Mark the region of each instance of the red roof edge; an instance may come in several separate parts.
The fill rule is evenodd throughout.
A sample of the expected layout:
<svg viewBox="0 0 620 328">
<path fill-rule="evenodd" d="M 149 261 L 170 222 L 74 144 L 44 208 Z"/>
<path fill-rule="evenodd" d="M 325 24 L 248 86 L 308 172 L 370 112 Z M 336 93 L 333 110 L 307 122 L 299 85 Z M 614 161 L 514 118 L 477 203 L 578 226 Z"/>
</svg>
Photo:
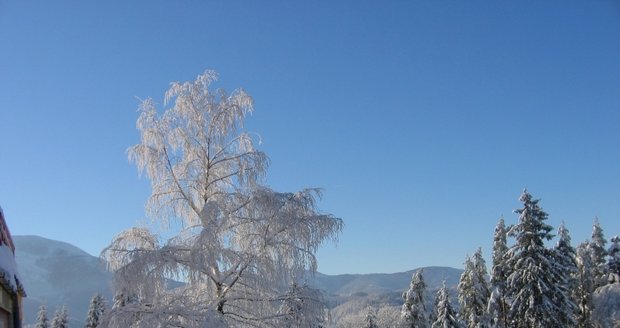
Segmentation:
<svg viewBox="0 0 620 328">
<path fill-rule="evenodd" d="M 13 253 L 15 253 L 15 248 L 9 229 L 7 224 L 6 223 L 3 211 L 1 207 L 0 208 L 0 244 L 5 244 L 10 248 Z"/>
</svg>

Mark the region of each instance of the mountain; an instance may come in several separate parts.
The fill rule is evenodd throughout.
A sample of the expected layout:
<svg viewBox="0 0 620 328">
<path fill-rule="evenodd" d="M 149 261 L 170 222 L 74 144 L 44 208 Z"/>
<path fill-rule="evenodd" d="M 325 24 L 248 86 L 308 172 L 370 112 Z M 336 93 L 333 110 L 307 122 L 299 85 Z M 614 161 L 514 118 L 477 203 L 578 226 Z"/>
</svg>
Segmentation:
<svg viewBox="0 0 620 328">
<path fill-rule="evenodd" d="M 374 294 L 376 295 L 394 292 L 402 293 L 409 286 L 412 276 L 417 269 L 404 272 L 387 274 L 383 273 L 371 274 L 359 274 L 325 275 L 317 272 L 313 277 L 308 277 L 308 283 L 316 288 L 321 289 L 332 295 L 347 296 L 352 296 L 359 293 Z M 425 267 L 423 273 L 424 279 L 428 286 L 429 290 L 435 290 L 441 287 L 442 282 L 445 278 L 447 286 L 453 286 L 457 285 L 463 270 L 447 267 Z"/>
<path fill-rule="evenodd" d="M 35 322 L 39 305 L 46 304 L 48 311 L 48 317 L 52 317 L 55 310 L 62 305 L 67 305 L 71 321 L 71 326 L 82 326 L 91 297 L 96 293 L 101 293 L 109 303 L 112 298 L 111 282 L 112 274 L 106 271 L 105 264 L 99 259 L 70 244 L 37 236 L 12 236 L 16 246 L 16 260 L 28 297 L 24 299 L 25 324 L 31 324 Z M 353 309 L 366 304 L 401 304 L 401 293 L 408 288 L 414 270 L 405 272 L 389 274 L 357 274 L 327 275 L 319 273 L 307 277 L 308 284 L 324 291 L 325 298 L 330 308 Z M 424 267 L 424 278 L 428 286 L 429 295 L 441 286 L 442 279 L 446 279 L 448 286 L 456 286 L 462 270 L 445 267 Z"/>
<path fill-rule="evenodd" d="M 71 320 L 71 326 L 77 327 L 82 325 L 87 313 L 90 300 L 95 293 L 101 293 L 107 300 L 111 300 L 112 293 L 110 284 L 112 275 L 106 271 L 105 266 L 99 259 L 68 243 L 52 240 L 37 236 L 12 236 L 16 249 L 15 256 L 18 268 L 26 290 L 27 296 L 24 300 L 24 310 L 25 324 L 31 324 L 35 322 L 38 310 L 40 305 L 47 305 L 48 319 L 52 317 L 56 309 L 63 305 L 67 306 Z"/>
<path fill-rule="evenodd" d="M 326 275 L 318 273 L 306 279 L 308 284 L 324 291 L 325 300 L 330 310 L 330 315 L 332 322 L 339 322 L 345 317 L 362 313 L 367 306 L 371 305 L 376 308 L 387 307 L 392 309 L 398 315 L 402 301 L 402 294 L 409 286 L 412 276 L 418 269 L 404 272 L 387 274 L 358 274 Z M 456 300 L 456 287 L 463 270 L 447 267 L 424 267 L 423 276 L 427 286 L 427 291 L 425 299 L 426 308 L 431 309 L 436 292 L 441 286 L 444 279 L 450 288 L 452 299 Z"/>
<path fill-rule="evenodd" d="M 71 318 L 70 323 L 72 327 L 82 327 L 91 297 L 96 293 L 101 293 L 109 303 L 112 298 L 111 282 L 112 274 L 106 271 L 105 264 L 99 259 L 70 244 L 35 236 L 12 236 L 17 250 L 15 254 L 18 269 L 27 293 L 24 303 L 25 325 L 34 324 L 39 306 L 45 304 L 48 309 L 48 318 L 52 317 L 55 310 L 63 305 L 67 306 Z M 308 284 L 324 291 L 325 298 L 335 321 L 351 313 L 358 313 L 368 305 L 392 307 L 397 313 L 402 302 L 401 293 L 408 288 L 414 270 L 405 272 L 386 274 L 357 274 L 327 275 L 319 273 L 305 277 Z M 616 283 L 602 287 L 594 293 L 595 311 L 593 315 L 594 320 L 606 327 L 619 327 L 620 315 L 620 284 Z M 454 297 L 462 270 L 448 267 L 425 267 L 424 278 L 427 285 L 427 306 L 430 307 L 435 292 L 445 279 Z"/>
</svg>

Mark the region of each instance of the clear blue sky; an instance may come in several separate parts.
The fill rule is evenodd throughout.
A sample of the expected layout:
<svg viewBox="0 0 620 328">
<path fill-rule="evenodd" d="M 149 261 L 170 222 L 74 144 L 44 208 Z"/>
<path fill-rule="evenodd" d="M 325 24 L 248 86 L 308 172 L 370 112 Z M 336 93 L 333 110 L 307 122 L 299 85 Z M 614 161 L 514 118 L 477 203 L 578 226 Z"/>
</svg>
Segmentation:
<svg viewBox="0 0 620 328">
<path fill-rule="evenodd" d="M 291 191 L 312 185 L 325 188 L 321 209 L 343 218 L 347 224 L 337 247 L 327 244 L 319 253 L 319 270 L 325 273 L 397 272 L 430 265 L 461 267 L 465 257 L 480 246 L 489 256 L 494 226 L 502 214 L 508 224 L 516 222 L 517 198 L 525 186 L 539 199 L 555 228 L 564 219 L 575 244 L 589 237 L 593 216 L 598 216 L 607 237 L 620 233 L 620 1 L 175 1 L 32 1 L 0 1 L 0 201 L 13 234 L 33 234 L 70 242 L 96 255 L 117 233 L 143 219 L 149 184 L 126 159 L 125 149 L 140 140 L 135 127 L 138 98 L 152 97 L 161 103 L 169 82 L 190 80 L 207 68 L 219 71 L 221 88 L 244 87 L 255 99 L 255 113 L 247 120 L 247 128 L 262 135 L 262 148 L 273 160 L 265 183 L 277 190 Z"/>
</svg>

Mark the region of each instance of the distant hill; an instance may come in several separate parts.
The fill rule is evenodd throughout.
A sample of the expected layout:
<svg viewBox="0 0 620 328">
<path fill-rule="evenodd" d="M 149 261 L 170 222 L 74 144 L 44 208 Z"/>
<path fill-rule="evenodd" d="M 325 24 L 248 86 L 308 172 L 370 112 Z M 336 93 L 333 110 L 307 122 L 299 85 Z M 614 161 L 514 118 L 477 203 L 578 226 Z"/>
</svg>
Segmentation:
<svg viewBox="0 0 620 328">
<path fill-rule="evenodd" d="M 12 236 L 16 247 L 16 262 L 28 296 L 24 301 L 25 325 L 34 324 L 39 306 L 43 304 L 47 305 L 49 318 L 53 317 L 53 312 L 62 305 L 67 305 L 72 327 L 82 327 L 91 297 L 96 293 L 101 293 L 109 302 L 112 298 L 111 284 L 112 274 L 106 271 L 104 263 L 99 259 L 70 244 L 35 236 Z M 337 319 L 351 313 L 358 313 L 368 304 L 375 306 L 387 305 L 398 308 L 402 304 L 401 293 L 408 288 L 414 270 L 405 272 L 395 273 L 325 275 L 320 273 L 306 277 L 308 284 L 323 291 L 333 318 Z M 619 327 L 620 315 L 620 283 L 602 287 L 594 293 L 595 311 L 593 318 L 606 327 Z M 462 270 L 448 267 L 426 267 L 424 271 L 424 278 L 427 285 L 427 302 L 432 302 L 435 292 L 445 279 L 454 296 Z"/>
<path fill-rule="evenodd" d="M 55 310 L 63 305 L 67 305 L 71 321 L 71 326 L 77 327 L 82 326 L 86 316 L 90 300 L 95 293 L 101 293 L 107 300 L 111 300 L 111 274 L 105 270 L 105 266 L 99 259 L 68 243 L 52 240 L 37 236 L 13 236 L 16 249 L 16 262 L 28 296 L 24 300 L 24 307 L 25 325 L 34 323 L 40 305 L 46 304 L 48 312 L 48 318 L 52 317 Z"/>
<path fill-rule="evenodd" d="M 53 312 L 62 305 L 67 305 L 71 321 L 71 326 L 77 327 L 82 326 L 91 297 L 96 293 L 101 293 L 109 302 L 112 298 L 111 282 L 112 274 L 106 271 L 104 263 L 99 259 L 70 244 L 37 236 L 13 236 L 16 247 L 16 260 L 28 297 L 24 299 L 25 324 L 31 324 L 35 322 L 38 309 L 41 304 L 47 305 L 49 318 L 53 316 Z M 318 273 L 307 278 L 308 284 L 323 290 L 329 308 L 354 308 L 369 303 L 401 304 L 400 296 L 408 287 L 414 270 L 405 272 L 388 274 L 358 274 L 326 275 Z M 424 267 L 424 278 L 428 286 L 429 295 L 439 288 L 444 278 L 449 286 L 456 286 L 462 270 L 446 267 Z"/>
<path fill-rule="evenodd" d="M 409 286 L 412 276 L 417 269 L 404 272 L 396 273 L 358 274 L 326 275 L 318 273 L 313 277 L 308 278 L 309 284 L 315 287 L 323 290 L 332 295 L 347 296 L 351 296 L 359 293 L 376 294 L 374 295 L 396 292 L 402 293 Z M 425 267 L 423 273 L 424 278 L 429 290 L 435 290 L 441 287 L 442 282 L 445 278 L 447 286 L 453 286 L 457 285 L 461 274 L 463 270 L 447 267 Z"/>
</svg>

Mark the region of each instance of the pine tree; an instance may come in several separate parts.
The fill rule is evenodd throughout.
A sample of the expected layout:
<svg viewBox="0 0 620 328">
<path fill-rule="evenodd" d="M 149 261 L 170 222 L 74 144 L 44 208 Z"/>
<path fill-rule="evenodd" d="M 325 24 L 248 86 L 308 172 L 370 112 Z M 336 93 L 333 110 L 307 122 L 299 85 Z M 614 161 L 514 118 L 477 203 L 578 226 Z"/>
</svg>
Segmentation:
<svg viewBox="0 0 620 328">
<path fill-rule="evenodd" d="M 598 217 L 595 216 L 592 229 L 592 240 L 589 245 L 592 249 L 593 260 L 595 277 L 595 288 L 601 287 L 607 283 L 606 278 L 607 252 L 606 245 L 607 241 L 604 236 L 603 230 L 599 222 Z"/>
<path fill-rule="evenodd" d="M 102 319 L 103 315 L 105 311 L 105 300 L 101 294 L 98 293 L 92 297 L 87 315 L 86 320 L 85 328 L 97 328 Z"/>
<path fill-rule="evenodd" d="M 47 310 L 45 305 L 41 305 L 38 312 L 37 321 L 35 327 L 36 328 L 49 328 L 49 322 L 47 316 Z"/>
<path fill-rule="evenodd" d="M 497 328 L 504 328 L 508 326 L 508 306 L 506 296 L 506 284 L 508 268 L 506 266 L 506 254 L 508 250 L 507 241 L 507 230 L 502 216 L 495 228 L 492 259 L 492 266 L 490 283 L 491 285 L 490 290 L 491 292 L 487 309 L 492 325 Z"/>
<path fill-rule="evenodd" d="M 51 328 L 68 328 L 68 313 L 66 307 L 67 306 L 62 306 L 61 308 L 56 310 L 54 317 L 52 321 Z"/>
<path fill-rule="evenodd" d="M 555 304 L 556 290 L 554 286 L 554 259 L 553 252 L 545 247 L 544 241 L 552 238 L 551 232 L 552 227 L 545 223 L 548 215 L 538 205 L 539 200 L 533 200 L 531 195 L 526 191 L 519 197 L 524 207 L 515 211 L 519 216 L 519 223 L 511 228 L 509 234 L 515 237 L 515 244 L 507 251 L 507 264 L 510 269 L 507 282 L 507 297 L 511 300 L 510 309 L 508 314 L 511 327 L 520 328 L 530 328 L 563 327 L 563 323 L 557 316 L 558 310 Z"/>
<path fill-rule="evenodd" d="M 461 276 L 458 288 L 458 298 L 460 306 L 461 317 L 465 323 L 466 327 L 473 328 L 483 328 L 490 327 L 489 317 L 486 310 L 490 295 L 489 289 L 486 280 L 486 264 L 482 256 L 482 250 L 479 248 L 474 255 L 473 259 L 467 258 L 465 264 L 465 270 Z"/>
<path fill-rule="evenodd" d="M 421 269 L 414 273 L 408 290 L 402 294 L 404 302 L 401 311 L 401 316 L 404 323 L 404 327 L 409 328 L 428 328 L 428 322 L 426 316 L 426 312 L 424 300 L 424 296 L 426 288 L 426 285 L 423 278 L 423 270 Z"/>
<path fill-rule="evenodd" d="M 574 318 L 574 314 L 576 310 L 576 306 L 571 297 L 571 292 L 576 286 L 576 282 L 575 275 L 577 271 L 577 265 L 575 259 L 576 254 L 574 249 L 571 245 L 571 238 L 568 230 L 563 222 L 558 229 L 558 233 L 559 239 L 554 249 L 555 265 L 553 274 L 555 291 L 554 302 L 558 310 L 557 314 L 564 327 L 573 327 L 575 323 Z"/>
<path fill-rule="evenodd" d="M 436 298 L 437 309 L 436 310 L 437 316 L 436 320 L 432 324 L 432 328 L 461 328 L 462 326 L 457 316 L 456 312 L 453 308 L 450 301 L 449 293 L 444 280 L 442 287 L 438 290 Z"/>
<path fill-rule="evenodd" d="M 473 312 L 473 305 L 475 296 L 474 294 L 472 277 L 473 275 L 473 263 L 470 257 L 467 255 L 464 265 L 464 270 L 460 277 L 459 283 L 457 287 L 458 295 L 458 301 L 460 305 L 460 312 L 461 316 L 468 325 L 468 318 L 470 317 L 470 313 Z M 438 318 L 434 317 L 432 323 Z M 439 306 L 436 303 L 435 306 Z"/>
<path fill-rule="evenodd" d="M 378 324 L 377 323 L 377 318 L 375 312 L 375 311 L 370 305 L 366 308 L 366 312 L 364 320 L 364 328 L 379 328 Z"/>
<path fill-rule="evenodd" d="M 593 328 L 591 317 L 593 309 L 593 300 L 592 296 L 595 288 L 594 275 L 594 267 L 592 249 L 589 244 L 589 242 L 584 242 L 577 247 L 576 252 L 576 260 L 577 270 L 575 275 L 576 285 L 572 292 L 572 297 L 576 305 L 575 318 L 576 327 L 581 328 Z"/>
<path fill-rule="evenodd" d="M 612 244 L 608 251 L 609 258 L 608 267 L 610 277 L 609 281 L 613 283 L 616 282 L 620 282 L 620 236 L 614 236 L 611 240 Z"/>
</svg>

